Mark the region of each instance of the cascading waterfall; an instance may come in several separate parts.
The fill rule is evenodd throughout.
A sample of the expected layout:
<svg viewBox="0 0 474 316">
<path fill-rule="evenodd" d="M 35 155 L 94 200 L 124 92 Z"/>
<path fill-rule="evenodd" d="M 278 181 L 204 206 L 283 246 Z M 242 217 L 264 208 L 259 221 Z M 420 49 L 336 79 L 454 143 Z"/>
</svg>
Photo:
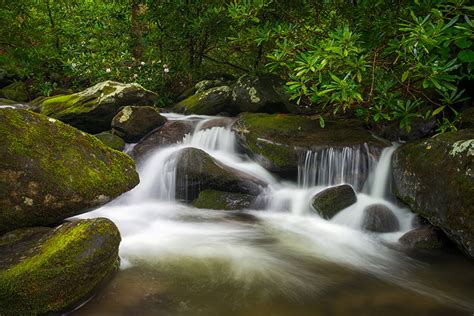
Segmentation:
<svg viewBox="0 0 474 316">
<path fill-rule="evenodd" d="M 286 297 L 290 305 L 310 297 L 308 304 L 340 283 L 358 276 L 370 287 L 381 287 L 363 275 L 371 274 L 393 291 L 410 291 L 411 295 L 434 298 L 467 309 L 474 309 L 474 302 L 457 291 L 453 294 L 426 284 L 426 278 L 416 276 L 423 269 L 379 240 L 395 246 L 399 237 L 411 228 L 411 213 L 387 200 L 391 156 L 396 147 L 385 148 L 378 163 L 367 145 L 354 148 L 330 148 L 306 153 L 299 169 L 298 183 L 281 182 L 257 163 L 237 152 L 236 136 L 229 128 L 215 127 L 202 130 L 203 123 L 213 119 L 206 116 L 187 116 L 167 114 L 169 120 L 191 120 L 196 123 L 194 132 L 185 136 L 181 143 L 157 149 L 139 168 L 141 183 L 135 188 L 115 201 L 81 217 L 105 216 L 113 220 L 119 228 L 123 239 L 119 250 L 122 258 L 121 274 L 132 275 L 138 270 L 158 269 L 168 273 L 159 273 L 157 277 L 169 274 L 170 278 L 158 284 L 175 286 L 173 296 L 183 293 L 177 308 L 170 314 L 182 314 L 182 304 L 188 304 L 187 298 L 196 296 L 186 291 L 198 287 L 200 293 L 211 293 L 213 303 L 216 296 L 226 295 L 227 309 L 206 314 L 229 314 L 242 306 L 241 297 L 257 305 L 262 297 L 280 302 Z M 258 198 L 265 210 L 248 210 L 251 222 L 232 219 L 232 213 L 211 210 L 201 210 L 175 202 L 176 164 L 178 152 L 187 147 L 195 147 L 205 151 L 220 163 L 249 174 L 269 184 Z M 311 201 L 314 195 L 328 186 L 341 183 L 349 183 L 358 191 L 356 203 L 342 211 L 329 221 L 321 218 L 312 210 Z M 360 229 L 362 214 L 365 207 L 373 203 L 383 203 L 393 211 L 400 223 L 400 232 L 382 234 L 368 234 Z M 142 282 L 153 289 L 152 277 L 145 273 L 137 279 L 128 279 L 122 287 L 116 286 L 108 297 L 116 297 L 116 291 L 122 291 L 126 295 L 136 295 L 142 309 L 149 302 L 142 300 Z M 129 300 L 119 301 L 115 299 L 110 302 L 110 310 L 114 311 L 122 303 L 125 311 L 130 312 Z M 210 308 L 208 301 L 198 302 L 189 299 L 191 303 L 197 305 L 190 315 L 196 315 L 196 309 Z M 141 315 L 143 309 L 131 310 Z M 175 280 L 184 279 L 182 286 Z M 150 305 L 148 310 L 155 311 L 154 306 Z M 130 292 L 134 285 L 137 293 Z M 294 315 L 301 315 L 296 308 Z M 394 275 L 393 271 L 405 271 Z"/>
</svg>

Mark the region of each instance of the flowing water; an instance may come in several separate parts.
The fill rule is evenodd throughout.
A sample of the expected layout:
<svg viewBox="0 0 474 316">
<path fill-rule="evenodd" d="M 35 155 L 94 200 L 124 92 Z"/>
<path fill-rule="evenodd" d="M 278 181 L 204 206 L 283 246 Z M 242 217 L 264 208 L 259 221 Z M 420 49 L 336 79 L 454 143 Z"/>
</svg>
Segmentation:
<svg viewBox="0 0 474 316">
<path fill-rule="evenodd" d="M 368 146 L 310 151 L 302 156 L 297 183 L 280 181 L 255 162 L 237 151 L 236 137 L 230 129 L 219 127 L 201 130 L 204 123 L 215 118 L 169 114 L 167 119 L 195 121 L 195 131 L 176 145 L 159 148 L 138 166 L 141 182 L 136 188 L 110 203 L 81 217 L 108 217 L 118 225 L 123 239 L 120 247 L 121 269 L 114 279 L 84 306 L 72 313 L 76 315 L 381 315 L 471 315 L 474 310 L 474 275 L 472 262 L 455 252 L 429 253 L 410 256 L 399 249 L 397 239 L 411 228 L 413 215 L 394 201 L 389 194 L 390 159 L 395 147 L 385 149 L 378 160 Z M 175 200 L 176 170 L 176 154 L 185 147 L 200 148 L 222 163 L 265 181 L 269 185 L 257 199 L 260 210 L 236 212 L 196 209 Z M 349 182 L 358 192 L 358 201 L 328 221 L 320 218 L 311 206 L 312 197 L 327 186 Z M 364 207 L 375 202 L 385 204 L 393 211 L 400 224 L 400 231 L 382 234 L 366 233 L 361 228 Z"/>
</svg>

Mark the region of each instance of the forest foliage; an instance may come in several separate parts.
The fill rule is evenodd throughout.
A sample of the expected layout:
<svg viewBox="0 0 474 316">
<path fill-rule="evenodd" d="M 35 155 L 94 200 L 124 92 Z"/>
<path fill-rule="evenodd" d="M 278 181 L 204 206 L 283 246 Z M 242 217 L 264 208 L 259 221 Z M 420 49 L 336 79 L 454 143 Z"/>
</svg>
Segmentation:
<svg viewBox="0 0 474 316">
<path fill-rule="evenodd" d="M 160 93 L 162 105 L 166 105 L 187 86 L 213 73 L 227 73 L 235 75 L 270 72 L 280 76 L 286 83 L 287 93 L 301 108 L 313 113 L 327 114 L 348 111 L 372 122 L 398 121 L 401 127 L 408 129 L 416 118 L 437 120 L 439 132 L 455 130 L 460 118 L 459 109 L 470 102 L 474 60 L 473 35 L 473 6 L 464 0 L 351 0 L 292 0 L 194 0 L 159 1 L 155 0 L 0 0 L 0 67 L 15 73 L 27 81 L 34 92 L 40 95 L 50 95 L 60 88 L 80 89 L 106 79 L 128 82 L 137 82 Z M 319 122 L 324 125 L 323 114 Z"/>
</svg>

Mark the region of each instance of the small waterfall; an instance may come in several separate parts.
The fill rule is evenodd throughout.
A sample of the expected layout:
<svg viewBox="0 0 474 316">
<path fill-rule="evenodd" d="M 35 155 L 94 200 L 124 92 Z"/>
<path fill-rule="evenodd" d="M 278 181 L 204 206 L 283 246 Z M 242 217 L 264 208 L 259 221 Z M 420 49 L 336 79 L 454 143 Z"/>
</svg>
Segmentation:
<svg viewBox="0 0 474 316">
<path fill-rule="evenodd" d="M 199 128 L 199 124 L 193 134 L 188 134 L 183 138 L 182 144 L 188 147 L 195 147 L 207 151 L 222 151 L 231 154 L 236 154 L 236 139 L 234 133 L 230 129 L 223 127 L 214 127 L 209 129 L 201 130 L 196 130 Z"/>
<path fill-rule="evenodd" d="M 387 198 L 388 196 L 387 187 L 390 182 L 391 160 L 393 154 L 397 147 L 396 145 L 391 147 L 385 148 L 382 152 L 381 156 L 371 179 L 371 183 L 370 196 L 377 198 Z"/>
<path fill-rule="evenodd" d="M 326 148 L 316 151 L 311 150 L 307 151 L 303 161 L 298 168 L 298 183 L 300 187 L 307 188 L 315 186 L 343 184 L 344 183 L 352 185 L 356 191 L 361 191 L 368 175 L 372 172 L 376 163 L 376 160 L 370 150 L 368 144 L 354 147 L 330 148 Z"/>
</svg>

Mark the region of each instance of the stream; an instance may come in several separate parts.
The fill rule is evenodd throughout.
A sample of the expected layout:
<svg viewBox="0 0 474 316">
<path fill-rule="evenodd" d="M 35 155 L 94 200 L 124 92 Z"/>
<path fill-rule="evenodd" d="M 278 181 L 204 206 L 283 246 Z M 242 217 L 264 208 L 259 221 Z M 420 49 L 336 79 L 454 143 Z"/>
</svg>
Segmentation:
<svg viewBox="0 0 474 316">
<path fill-rule="evenodd" d="M 229 128 L 217 127 L 201 130 L 203 124 L 218 118 L 205 116 L 186 116 L 168 113 L 164 115 L 170 120 L 186 120 L 195 122 L 194 131 L 177 144 L 159 148 L 138 166 L 141 183 L 131 191 L 102 207 L 79 217 L 83 218 L 106 217 L 115 222 L 123 236 L 120 247 L 121 267 L 115 278 L 82 307 L 70 315 L 378 315 L 471 315 L 474 311 L 474 272 L 472 262 L 455 251 L 437 251 L 408 254 L 399 248 L 398 239 L 412 228 L 413 213 L 397 203 L 390 193 L 390 160 L 396 145 L 385 149 L 377 160 L 364 145 L 359 148 L 332 148 L 315 152 L 309 151 L 301 157 L 297 182 L 280 180 L 238 150 L 237 137 Z M 219 162 L 260 179 L 270 185 L 257 198 L 259 209 L 238 212 L 198 209 L 175 200 L 176 174 L 176 153 L 187 146 L 204 150 Z M 330 220 L 323 219 L 311 208 L 312 196 L 329 186 L 341 183 L 351 184 L 357 191 L 357 203 L 343 210 Z M 400 231 L 389 233 L 369 233 L 361 229 L 364 207 L 378 202 L 389 207 L 398 219 Z M 368 180 L 363 179 L 362 174 L 369 174 Z"/>
</svg>

